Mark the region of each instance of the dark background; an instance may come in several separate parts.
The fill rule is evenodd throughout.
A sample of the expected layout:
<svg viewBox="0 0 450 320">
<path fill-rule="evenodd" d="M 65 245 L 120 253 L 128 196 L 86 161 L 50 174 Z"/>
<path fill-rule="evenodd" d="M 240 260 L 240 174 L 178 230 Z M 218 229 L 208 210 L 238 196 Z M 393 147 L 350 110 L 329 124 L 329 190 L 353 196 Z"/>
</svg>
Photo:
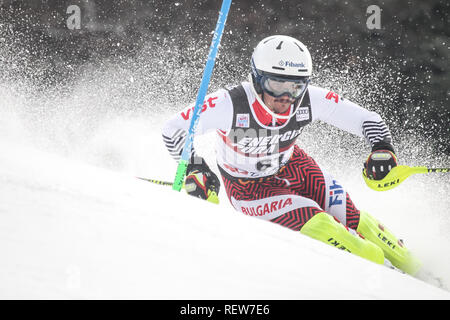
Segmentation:
<svg viewBox="0 0 450 320">
<path fill-rule="evenodd" d="M 339 75 L 338 79 L 353 79 L 359 77 L 361 89 L 352 100 L 381 113 L 395 136 L 412 134 L 421 136 L 434 152 L 450 155 L 450 116 L 449 41 L 450 29 L 448 23 L 450 2 L 445 0 L 415 1 L 392 0 L 388 1 L 260 0 L 250 1 L 236 0 L 232 3 L 211 85 L 226 85 L 230 79 L 244 78 L 249 71 L 249 60 L 253 47 L 264 37 L 274 34 L 286 34 L 297 38 L 307 45 L 313 57 L 314 75 L 318 82 L 345 94 L 343 84 L 324 81 L 320 74 Z M 27 77 L 44 86 L 50 86 L 76 78 L 78 68 L 88 63 L 94 64 L 109 59 L 131 59 L 150 46 L 177 50 L 177 61 L 171 61 L 172 70 L 154 68 L 155 72 L 167 73 L 167 78 L 174 79 L 173 66 L 191 68 L 193 77 L 200 79 L 221 1 L 213 0 L 146 1 L 78 0 L 16 1 L 0 0 L 0 45 L 15 57 L 13 62 L 2 56 L 0 78 Z M 69 16 L 66 12 L 69 5 L 78 5 L 81 10 L 81 29 L 71 31 L 66 24 Z M 369 5 L 378 5 L 381 9 L 381 29 L 369 30 L 366 25 L 369 15 L 366 11 Z M 167 81 L 173 91 L 181 91 L 189 100 L 195 96 L 196 87 L 178 88 L 179 83 Z M 167 86 L 161 85 L 159 90 L 167 90 Z M 171 58 L 169 53 L 166 58 L 169 62 Z"/>
</svg>

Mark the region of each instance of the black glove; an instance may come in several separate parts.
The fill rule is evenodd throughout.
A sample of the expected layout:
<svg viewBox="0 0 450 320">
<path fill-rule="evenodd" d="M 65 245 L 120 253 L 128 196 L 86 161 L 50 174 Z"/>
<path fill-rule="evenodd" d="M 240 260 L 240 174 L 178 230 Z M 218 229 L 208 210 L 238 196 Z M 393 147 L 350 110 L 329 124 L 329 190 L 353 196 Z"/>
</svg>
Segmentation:
<svg viewBox="0 0 450 320">
<path fill-rule="evenodd" d="M 185 180 L 185 189 L 188 194 L 206 200 L 214 191 L 218 195 L 220 187 L 220 182 L 217 176 L 210 169 L 203 158 L 199 157 L 192 157 L 186 171 L 187 173 Z"/>
<path fill-rule="evenodd" d="M 393 150 L 383 149 L 378 150 L 373 150 L 364 164 L 363 172 L 365 176 L 373 180 L 382 180 L 389 172 L 393 168 L 397 166 L 397 159 Z"/>
</svg>

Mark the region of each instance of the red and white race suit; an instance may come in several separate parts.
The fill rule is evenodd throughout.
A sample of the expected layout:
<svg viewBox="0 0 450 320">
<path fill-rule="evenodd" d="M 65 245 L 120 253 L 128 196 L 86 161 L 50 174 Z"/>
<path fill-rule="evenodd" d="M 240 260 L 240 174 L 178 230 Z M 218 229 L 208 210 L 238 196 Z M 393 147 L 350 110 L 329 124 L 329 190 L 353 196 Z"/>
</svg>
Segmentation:
<svg viewBox="0 0 450 320">
<path fill-rule="evenodd" d="M 320 120 L 363 138 L 372 146 L 380 142 L 391 143 L 391 135 L 386 125 L 378 114 L 365 109 L 329 90 L 310 85 L 297 109 L 293 104 L 286 114 L 288 115 L 295 111 L 295 115 L 285 120 L 273 117 L 264 110 L 247 81 L 229 90 L 221 89 L 206 97 L 201 112 L 196 134 L 203 134 L 215 129 L 217 165 L 222 176 L 227 194 L 233 206 L 242 213 L 278 223 L 298 231 L 314 214 L 324 211 L 334 216 L 349 227 L 356 229 L 359 219 L 359 212 L 342 186 L 330 175 L 323 172 L 314 160 L 296 145 L 296 141 L 304 126 L 315 121 Z M 163 139 L 170 153 L 175 159 L 179 161 L 193 112 L 193 104 L 175 115 L 167 121 L 163 129 Z"/>
</svg>

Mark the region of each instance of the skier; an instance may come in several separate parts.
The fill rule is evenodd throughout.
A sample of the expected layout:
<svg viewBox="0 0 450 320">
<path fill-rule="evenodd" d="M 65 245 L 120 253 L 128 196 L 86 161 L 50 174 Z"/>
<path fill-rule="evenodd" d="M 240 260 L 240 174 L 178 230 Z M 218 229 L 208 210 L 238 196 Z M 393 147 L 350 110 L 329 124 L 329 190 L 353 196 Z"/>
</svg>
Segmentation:
<svg viewBox="0 0 450 320">
<path fill-rule="evenodd" d="M 273 222 L 380 264 L 391 264 L 412 276 L 420 270 L 420 263 L 410 252 L 391 232 L 368 213 L 357 208 L 344 188 L 334 177 L 322 170 L 315 160 L 297 145 L 296 141 L 303 127 L 315 121 L 320 120 L 366 139 L 372 150 L 364 165 L 364 174 L 371 179 L 381 180 L 397 163 L 390 132 L 379 114 L 367 110 L 333 92 L 310 84 L 312 65 L 310 53 L 304 44 L 290 36 L 277 35 L 264 38 L 255 48 L 251 58 L 251 73 L 248 81 L 229 89 L 221 89 L 206 96 L 197 128 L 196 134 L 203 134 L 212 130 L 216 131 L 216 154 L 218 167 L 228 198 L 235 209 L 244 214 Z M 185 180 L 185 189 L 191 195 L 206 199 L 214 192 L 218 194 L 220 187 L 219 179 L 200 156 L 193 149 Z M 173 159 L 180 159 L 193 111 L 192 104 L 167 121 L 163 129 L 163 139 Z"/>
</svg>

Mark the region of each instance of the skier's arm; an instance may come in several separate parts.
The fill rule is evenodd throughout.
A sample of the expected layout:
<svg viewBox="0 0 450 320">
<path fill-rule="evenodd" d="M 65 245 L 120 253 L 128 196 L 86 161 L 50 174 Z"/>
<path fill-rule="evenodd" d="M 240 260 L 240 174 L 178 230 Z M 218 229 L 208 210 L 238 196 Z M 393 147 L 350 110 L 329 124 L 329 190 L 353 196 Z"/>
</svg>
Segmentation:
<svg viewBox="0 0 450 320">
<path fill-rule="evenodd" d="M 221 89 L 216 92 L 206 96 L 196 131 L 196 135 L 201 135 L 213 130 L 218 130 L 229 131 L 232 119 L 232 109 L 231 100 L 226 90 Z M 194 105 L 192 104 L 181 111 L 173 115 L 164 125 L 162 131 L 163 140 L 171 156 L 177 161 L 180 159 L 193 114 Z M 193 147 L 191 154 L 195 154 Z"/>
<path fill-rule="evenodd" d="M 327 123 L 354 134 L 365 138 L 370 145 L 372 150 L 364 165 L 364 174 L 371 179 L 380 180 L 384 178 L 393 167 L 397 166 L 397 160 L 392 142 L 391 134 L 387 126 L 378 113 L 367 110 L 350 101 L 339 96 L 335 92 L 312 86 L 309 90 L 310 95 L 313 120 L 321 120 Z"/>
<path fill-rule="evenodd" d="M 313 120 L 320 120 L 366 139 L 373 151 L 383 149 L 394 151 L 391 134 L 385 123 L 378 113 L 367 110 L 329 90 L 313 86 L 309 86 L 309 90 Z"/>
<path fill-rule="evenodd" d="M 231 100 L 226 90 L 219 90 L 205 98 L 196 131 L 196 135 L 201 135 L 213 130 L 221 130 L 225 132 L 230 131 L 233 112 Z M 193 196 L 209 200 L 211 195 L 219 193 L 220 183 L 215 173 L 210 169 L 205 160 L 196 154 L 193 147 L 191 153 L 191 158 L 186 171 L 185 185 L 185 189 L 187 193 Z M 162 132 L 164 142 L 170 153 L 173 158 L 178 161 L 181 156 L 193 114 L 193 105 L 190 105 L 180 112 L 177 113 L 165 123 Z"/>
</svg>

